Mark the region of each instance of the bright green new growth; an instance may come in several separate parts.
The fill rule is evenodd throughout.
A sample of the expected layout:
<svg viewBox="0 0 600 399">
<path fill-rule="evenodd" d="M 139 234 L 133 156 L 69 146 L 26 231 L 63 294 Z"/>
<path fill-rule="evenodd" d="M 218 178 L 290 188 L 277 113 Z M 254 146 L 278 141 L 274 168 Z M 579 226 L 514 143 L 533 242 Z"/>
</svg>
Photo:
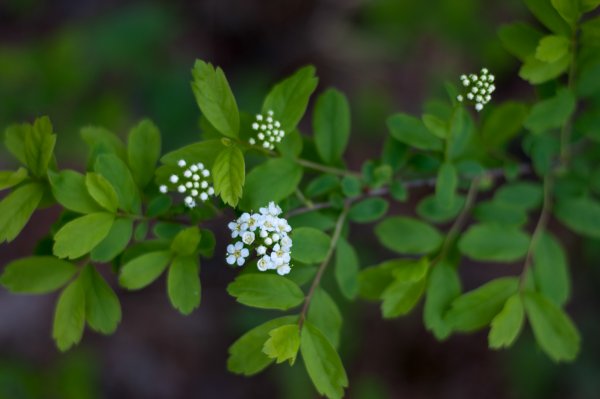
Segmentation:
<svg viewBox="0 0 600 399">
<path fill-rule="evenodd" d="M 387 118 L 388 134 L 380 158 L 364 162 L 360 171 L 347 169 L 344 158 L 351 131 L 351 106 L 344 93 L 330 87 L 311 99 L 319 83 L 312 65 L 302 68 L 266 92 L 260 117 L 272 111 L 285 136 L 267 149 L 247 140 L 253 118 L 240 110 L 223 70 L 198 59 L 192 71 L 192 89 L 200 111 L 203 139 L 163 155 L 159 129 L 149 120 L 143 120 L 129 130 L 126 142 L 105 128 L 88 126 L 80 132 L 90 151 L 85 173 L 60 168 L 53 155 L 57 137 L 47 116 L 30 123 L 7 127 L 4 145 L 20 165 L 14 170 L 0 171 L 0 190 L 7 192 L 0 201 L 0 243 L 13 241 L 23 231 L 37 209 L 57 204 L 64 210 L 51 231 L 53 246 L 45 252 L 8 263 L 0 277 L 0 283 L 9 291 L 22 294 L 43 294 L 59 291 L 51 334 L 62 352 L 81 342 L 86 326 L 103 334 L 113 334 L 122 319 L 119 290 L 140 290 L 152 284 L 163 284 L 171 305 L 186 316 L 201 306 L 200 260 L 213 257 L 217 238 L 203 223 L 216 219 L 224 224 L 274 203 L 284 208 L 281 216 L 291 225 L 291 272 L 283 277 L 272 270 L 255 271 L 260 259 L 248 259 L 226 291 L 244 306 L 288 313 L 252 328 L 230 346 L 227 367 L 232 372 L 250 377 L 274 363 L 293 365 L 299 353 L 317 392 L 329 398 L 342 398 L 349 383 L 344 366 L 344 317 L 352 305 L 340 306 L 340 302 L 361 299 L 379 304 L 383 318 L 394 319 L 419 310 L 423 301 L 423 324 L 438 339 L 489 328 L 488 343 L 491 349 L 510 348 L 524 331 L 530 328 L 540 348 L 554 361 L 573 361 L 581 348 L 579 332 L 563 308 L 571 295 L 568 254 L 548 226 L 552 216 L 576 234 L 600 239 L 600 174 L 594 149 L 598 136 L 599 48 L 600 18 L 586 14 L 600 5 L 594 0 L 524 0 L 543 28 L 517 23 L 501 27 L 498 34 L 505 48 L 522 62 L 518 75 L 533 85 L 546 83 L 533 104 L 512 100 L 497 105 L 490 103 L 478 116 L 457 99 L 458 89 L 447 83 L 449 100 L 438 99 L 417 116 L 399 112 Z M 467 260 L 476 268 L 489 263 L 517 264 L 523 268 L 519 275 L 490 276 L 490 280 L 463 293 L 460 265 Z M 192 209 L 183 206 L 177 195 L 198 188 L 190 171 L 183 187 L 176 174 L 200 164 L 216 194 Z M 357 223 L 371 230 L 389 259 L 378 259 L 368 268 L 360 237 L 351 232 Z M 273 248 L 283 239 L 272 231 L 265 237 L 249 234 L 233 238 L 245 244 L 269 239 Z M 519 164 L 507 150 L 520 144 L 525 155 Z M 312 119 L 312 135 L 297 129 L 303 117 Z M 408 198 L 416 202 L 414 211 L 398 212 L 395 202 L 408 204 Z M 415 199 L 412 188 L 430 189 L 428 195 Z M 314 104 L 311 117 L 304 117 L 311 100 Z M 176 191 L 160 189 L 168 182 Z"/>
</svg>

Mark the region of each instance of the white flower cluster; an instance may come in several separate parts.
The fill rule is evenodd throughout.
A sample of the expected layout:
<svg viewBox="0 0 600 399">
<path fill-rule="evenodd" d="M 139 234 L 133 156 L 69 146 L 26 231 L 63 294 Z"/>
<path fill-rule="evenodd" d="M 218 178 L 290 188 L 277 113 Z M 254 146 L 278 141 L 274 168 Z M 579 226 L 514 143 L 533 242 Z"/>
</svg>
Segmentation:
<svg viewBox="0 0 600 399">
<path fill-rule="evenodd" d="M 285 133 L 281 126 L 280 122 L 273 118 L 274 113 L 270 109 L 267 116 L 260 114 L 256 114 L 256 120 L 252 125 L 253 130 L 257 131 L 257 137 L 248 139 L 251 145 L 256 145 L 257 143 L 266 149 L 273 150 L 275 147 L 275 143 L 279 143 L 285 135 Z"/>
<path fill-rule="evenodd" d="M 488 68 L 482 68 L 479 76 L 474 74 L 466 75 L 462 74 L 460 78 L 463 85 L 467 89 L 465 96 L 461 95 L 456 96 L 459 102 L 463 102 L 466 96 L 467 100 L 475 102 L 475 108 L 478 112 L 482 110 L 484 106 L 491 100 L 491 95 L 495 90 L 495 86 L 493 83 L 495 79 L 494 75 L 489 73 Z"/>
<path fill-rule="evenodd" d="M 228 224 L 233 239 L 237 238 L 241 240 L 227 246 L 226 262 L 231 265 L 243 266 L 250 253 L 249 249 L 254 249 L 258 258 L 257 267 L 260 271 L 276 270 L 279 275 L 286 275 L 292 270 L 290 265 L 292 241 L 289 235 L 291 228 L 286 219 L 279 217 L 283 210 L 273 202 L 270 202 L 267 207 L 260 208 L 258 213 L 244 213 L 236 220 Z"/>
<path fill-rule="evenodd" d="M 171 175 L 169 179 L 169 185 L 164 184 L 159 187 L 160 193 L 166 193 L 169 191 L 176 191 L 185 195 L 184 202 L 187 207 L 192 208 L 198 206 L 196 201 L 205 202 L 214 194 L 214 188 L 209 184 L 210 172 L 202 163 L 193 164 L 188 167 L 186 160 L 179 160 L 178 165 L 181 169 L 181 173 Z"/>
</svg>

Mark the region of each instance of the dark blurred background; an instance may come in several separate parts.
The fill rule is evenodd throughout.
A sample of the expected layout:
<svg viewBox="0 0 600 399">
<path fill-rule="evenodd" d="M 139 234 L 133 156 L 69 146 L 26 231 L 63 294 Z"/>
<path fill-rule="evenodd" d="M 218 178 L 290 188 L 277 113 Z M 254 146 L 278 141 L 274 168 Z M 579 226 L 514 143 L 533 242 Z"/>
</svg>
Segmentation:
<svg viewBox="0 0 600 399">
<path fill-rule="evenodd" d="M 385 117 L 395 111 L 420 112 L 424 100 L 443 93 L 443 82 L 487 65 L 498 77 L 498 99 L 533 97 L 533 91 L 517 77 L 518 63 L 503 51 L 495 33 L 501 23 L 531 19 L 521 0 L 488 1 L 484 0 L 212 0 L 128 1 L 106 0 L 0 0 L 0 127 L 47 113 L 59 134 L 57 151 L 61 166 L 84 169 L 86 152 L 77 132 L 83 125 L 102 125 L 122 135 L 141 117 L 152 117 L 163 133 L 165 151 L 198 139 L 198 111 L 188 82 L 195 57 L 223 66 L 242 109 L 257 112 L 270 85 L 303 64 L 315 64 L 321 80 L 319 90 L 332 85 L 348 93 L 353 110 L 353 134 L 347 156 L 350 165 L 358 169 L 363 160 L 379 155 L 385 133 Z M 301 365 L 273 367 L 251 379 L 226 372 L 227 347 L 242 333 L 272 315 L 236 305 L 224 289 L 236 274 L 218 256 L 202 264 L 203 304 L 189 317 L 180 316 L 168 303 L 163 279 L 137 294 L 120 291 L 124 319 L 115 335 L 107 338 L 86 330 L 82 345 L 66 354 L 58 354 L 50 335 L 55 296 L 16 296 L 0 290 L 0 399 L 35 398 L 309 398 L 317 396 Z M 492 352 L 487 349 L 486 331 L 470 336 L 456 336 L 440 344 L 423 328 L 420 308 L 405 318 L 384 322 L 376 305 L 361 303 L 351 306 L 332 288 L 345 317 L 341 352 L 352 384 L 347 397 L 363 399 L 397 398 L 600 398 L 600 321 L 597 317 L 600 243 L 578 240 L 553 224 L 569 251 L 574 285 L 569 311 L 583 332 L 583 348 L 575 364 L 554 366 L 536 347 L 528 330 L 510 351 Z M 57 216 L 55 208 L 38 212 L 18 241 L 0 247 L 1 264 L 29 254 Z M 517 272 L 520 267 L 466 265 L 460 270 L 469 289 L 496 275 Z M 382 258 L 367 227 L 355 228 L 352 236 L 361 238 L 360 259 L 364 267 Z M 221 240 L 216 253 L 222 251 L 225 221 L 212 224 Z M 2 147 L 0 151 L 0 168 L 15 166 Z M 411 194 L 410 210 L 425 191 Z"/>
</svg>

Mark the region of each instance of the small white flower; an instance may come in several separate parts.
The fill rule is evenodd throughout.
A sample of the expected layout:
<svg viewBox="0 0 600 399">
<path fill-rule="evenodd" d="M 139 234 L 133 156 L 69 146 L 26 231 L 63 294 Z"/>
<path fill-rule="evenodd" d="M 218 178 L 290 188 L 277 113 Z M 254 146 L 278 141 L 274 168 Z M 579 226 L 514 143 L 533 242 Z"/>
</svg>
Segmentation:
<svg viewBox="0 0 600 399">
<path fill-rule="evenodd" d="M 273 233 L 271 237 L 274 243 L 275 242 L 276 242 L 280 240 L 280 238 L 279 234 L 275 233 L 274 234 Z"/>
<path fill-rule="evenodd" d="M 271 259 L 274 264 L 279 265 L 286 263 L 289 263 L 291 258 L 289 253 L 282 248 L 279 244 L 275 244 L 273 247 L 273 251 L 271 254 Z"/>
<path fill-rule="evenodd" d="M 290 250 L 292 246 L 292 240 L 287 236 L 283 236 L 285 237 L 281 238 L 280 243 L 281 246 L 285 251 L 290 252 Z"/>
<path fill-rule="evenodd" d="M 236 238 L 242 234 L 242 231 L 241 226 L 239 223 L 235 222 L 230 222 L 228 225 L 228 227 L 231 231 L 231 236 L 232 238 Z"/>
<path fill-rule="evenodd" d="M 200 199 L 203 201 L 206 201 L 208 198 L 208 194 L 206 192 L 202 192 L 200 195 Z"/>
<path fill-rule="evenodd" d="M 272 263 L 270 258 L 268 256 L 264 256 L 258 260 L 257 264 L 257 268 L 261 271 L 265 271 L 271 268 Z"/>
<path fill-rule="evenodd" d="M 178 162 L 178 166 L 183 168 L 184 167 L 186 166 L 186 161 L 182 159 L 181 158 Z"/>
<path fill-rule="evenodd" d="M 258 255 L 262 255 L 266 254 L 267 248 L 263 245 L 261 245 L 256 248 L 256 251 Z"/>
<path fill-rule="evenodd" d="M 463 102 L 464 99 L 462 95 L 458 95 L 457 97 L 457 101 L 462 102 Z"/>
<path fill-rule="evenodd" d="M 243 246 L 243 243 L 238 241 L 234 244 L 228 245 L 227 250 L 227 255 L 226 260 L 228 264 L 232 265 L 237 263 L 238 266 L 242 266 L 245 262 L 245 258 L 249 256 L 249 250 Z"/>
<path fill-rule="evenodd" d="M 242 234 L 242 240 L 246 245 L 250 245 L 254 242 L 255 238 L 255 234 L 253 232 L 247 231 Z"/>
<path fill-rule="evenodd" d="M 168 191 L 168 189 L 166 185 L 160 185 L 159 190 L 162 193 L 167 193 Z"/>
<path fill-rule="evenodd" d="M 277 267 L 277 273 L 282 276 L 285 275 L 289 274 L 291 270 L 291 268 L 289 264 L 284 264 Z"/>
<path fill-rule="evenodd" d="M 170 178 L 170 182 L 174 184 L 175 184 L 179 181 L 179 177 L 176 175 L 171 175 Z"/>
</svg>

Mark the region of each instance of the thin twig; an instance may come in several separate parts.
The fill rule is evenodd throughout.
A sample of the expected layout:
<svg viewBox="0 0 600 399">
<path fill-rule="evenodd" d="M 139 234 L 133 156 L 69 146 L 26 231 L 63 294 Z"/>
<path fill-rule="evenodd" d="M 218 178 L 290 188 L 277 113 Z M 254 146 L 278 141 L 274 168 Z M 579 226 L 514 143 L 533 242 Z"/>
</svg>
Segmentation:
<svg viewBox="0 0 600 399">
<path fill-rule="evenodd" d="M 310 212 L 330 208 L 334 205 L 329 202 L 322 202 L 320 203 L 313 203 L 311 207 L 303 207 L 288 211 L 286 217 L 288 218 Z M 385 186 L 377 189 L 370 190 L 361 195 L 351 198 L 346 199 L 346 204 L 351 204 L 365 198 L 372 197 L 384 196 L 389 194 L 389 186 Z M 435 176 L 428 178 L 422 178 L 401 182 L 407 188 L 431 187 L 435 186 L 437 180 Z M 488 171 L 478 176 L 481 178 L 485 177 L 495 179 L 504 175 L 505 170 L 501 168 L 496 168 Z M 531 167 L 527 164 L 521 164 L 519 167 L 519 174 L 525 174 L 531 172 Z"/>
<path fill-rule="evenodd" d="M 333 167 L 321 164 L 311 161 L 300 158 L 296 158 L 295 162 L 304 167 L 320 171 L 331 174 L 343 176 L 347 176 L 360 177 L 361 175 L 360 173 L 348 170 Z"/>
<path fill-rule="evenodd" d="M 545 230 L 551 214 L 552 206 L 552 195 L 553 178 L 551 174 L 548 174 L 544 180 L 544 192 L 542 209 L 534 230 L 532 236 L 525 259 L 520 279 L 520 287 L 522 291 L 525 287 L 527 273 L 532 263 L 535 250 L 539 242 L 541 236 Z"/>
<path fill-rule="evenodd" d="M 316 275 L 306 296 L 303 307 L 300 314 L 298 323 L 300 330 L 306 318 L 306 317 L 313 295 L 320 283 L 322 277 L 333 255 L 342 231 L 343 226 L 349 210 L 349 206 L 347 204 L 342 211 L 337 221 L 333 235 L 325 258 L 319 267 Z"/>
<path fill-rule="evenodd" d="M 475 177 L 472 181 L 468 191 L 464 205 L 460 213 L 448 231 L 441 250 L 436 260 L 441 260 L 445 258 L 449 249 L 453 242 L 463 229 L 469 217 L 471 210 L 475 203 L 480 185 L 481 177 Z M 431 262 L 436 264 L 436 261 Z"/>
</svg>

